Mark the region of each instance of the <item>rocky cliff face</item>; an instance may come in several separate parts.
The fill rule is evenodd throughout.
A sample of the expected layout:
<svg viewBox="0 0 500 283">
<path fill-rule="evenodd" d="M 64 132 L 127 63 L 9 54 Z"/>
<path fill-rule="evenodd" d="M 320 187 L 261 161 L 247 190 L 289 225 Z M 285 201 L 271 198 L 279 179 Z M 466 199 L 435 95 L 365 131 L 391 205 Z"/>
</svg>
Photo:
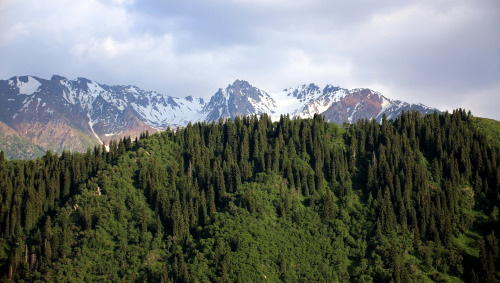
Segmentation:
<svg viewBox="0 0 500 283">
<path fill-rule="evenodd" d="M 430 113 L 436 110 L 422 105 L 417 105 L 389 99 L 377 92 L 367 89 L 358 89 L 350 90 L 329 85 L 322 88 L 314 84 L 303 85 L 274 93 L 268 93 L 242 80 L 237 80 L 223 89 L 219 89 L 206 103 L 203 99 L 190 97 L 178 98 L 151 91 L 145 91 L 135 86 L 110 86 L 83 78 L 72 80 L 59 76 L 54 76 L 49 80 L 31 76 L 21 76 L 5 80 L 0 80 L 0 119 L 2 132 L 0 144 L 0 149 L 5 150 L 8 156 L 22 157 L 21 151 L 11 143 L 22 144 L 21 148 L 26 148 L 26 157 L 30 158 L 46 150 L 60 152 L 65 149 L 76 151 L 84 151 L 89 147 L 127 136 L 134 137 L 147 130 L 153 132 L 169 127 L 182 127 L 191 122 L 205 121 L 209 122 L 238 116 L 267 113 L 275 120 L 285 113 L 294 117 L 310 118 L 315 114 L 321 114 L 329 121 L 341 124 L 345 122 L 354 123 L 360 119 L 375 119 L 379 122 L 384 114 L 390 119 L 397 117 L 401 111 L 417 110 L 423 113 Z"/>
</svg>

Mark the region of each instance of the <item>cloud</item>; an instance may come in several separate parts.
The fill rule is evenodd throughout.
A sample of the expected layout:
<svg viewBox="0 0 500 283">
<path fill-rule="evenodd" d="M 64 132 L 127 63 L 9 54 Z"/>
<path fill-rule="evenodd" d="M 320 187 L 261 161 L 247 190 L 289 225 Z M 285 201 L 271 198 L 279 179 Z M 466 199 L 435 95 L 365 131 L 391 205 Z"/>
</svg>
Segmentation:
<svg viewBox="0 0 500 283">
<path fill-rule="evenodd" d="M 471 109 L 479 115 L 500 119 L 497 112 L 487 100 L 498 103 L 500 60 L 500 4 L 495 0 L 475 1 L 457 0 L 429 1 L 360 0 L 346 1 L 309 0 L 286 1 L 280 0 L 265 1 L 231 0 L 158 1 L 108 0 L 69 1 L 63 0 L 38 1 L 30 0 L 12 1 L 0 1 L 0 59 L 3 65 L 0 75 L 3 79 L 14 75 L 31 74 L 46 77 L 56 74 L 72 77 L 82 76 L 109 84 L 135 84 L 144 89 L 155 90 L 177 96 L 194 95 L 207 97 L 236 79 L 245 79 L 266 90 L 274 91 L 304 83 L 334 84 L 346 87 L 371 87 L 391 97 L 448 109 L 459 107 Z M 474 94 L 481 97 L 484 103 L 469 98 Z"/>
<path fill-rule="evenodd" d="M 361 67 L 353 75 L 358 79 L 384 84 L 396 91 L 393 95 L 414 102 L 423 102 L 429 105 L 453 105 L 452 101 L 466 101 L 471 93 L 482 89 L 487 94 L 498 85 L 500 74 L 500 55 L 497 50 L 500 46 L 499 32 L 491 26 L 500 26 L 499 12 L 493 12 L 486 7 L 474 7 L 461 5 L 447 9 L 416 4 L 392 13 L 376 15 L 357 35 L 355 42 L 362 42 L 361 37 L 371 51 L 367 53 L 368 48 L 362 47 L 353 51 L 356 66 Z M 489 111 L 488 115 L 499 118 L 497 113 Z M 482 109 L 475 107 L 480 114 Z"/>
</svg>

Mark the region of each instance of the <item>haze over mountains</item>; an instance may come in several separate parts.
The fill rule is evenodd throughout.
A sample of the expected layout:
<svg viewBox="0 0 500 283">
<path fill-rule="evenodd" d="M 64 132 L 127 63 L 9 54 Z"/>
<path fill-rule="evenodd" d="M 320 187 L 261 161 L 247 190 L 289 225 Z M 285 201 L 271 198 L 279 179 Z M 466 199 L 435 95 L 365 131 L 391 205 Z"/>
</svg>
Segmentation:
<svg viewBox="0 0 500 283">
<path fill-rule="evenodd" d="M 29 76 L 18 76 L 5 80 L 0 80 L 0 148 L 6 152 L 6 156 L 12 158 L 31 158 L 42 154 L 47 150 L 59 152 L 65 149 L 76 151 L 84 151 L 89 147 L 126 136 L 135 136 L 144 131 L 155 131 L 171 127 L 182 127 L 191 122 L 209 122 L 244 115 L 262 114 L 266 113 L 276 120 L 282 115 L 288 115 L 292 117 L 309 118 L 317 114 L 323 115 L 326 120 L 339 124 L 356 122 L 360 119 L 375 119 L 380 122 L 384 114 L 390 119 L 396 117 L 403 111 L 415 110 L 424 114 L 431 113 L 438 110 L 419 104 L 413 104 L 387 98 L 380 93 L 366 88 L 347 89 L 331 85 L 321 87 L 314 84 L 304 84 L 274 93 L 264 91 L 243 80 L 238 80 L 224 88 L 220 88 L 208 101 L 190 96 L 181 98 L 152 91 L 145 91 L 136 86 L 111 86 L 83 78 L 73 80 L 54 75 L 50 80 Z"/>
</svg>

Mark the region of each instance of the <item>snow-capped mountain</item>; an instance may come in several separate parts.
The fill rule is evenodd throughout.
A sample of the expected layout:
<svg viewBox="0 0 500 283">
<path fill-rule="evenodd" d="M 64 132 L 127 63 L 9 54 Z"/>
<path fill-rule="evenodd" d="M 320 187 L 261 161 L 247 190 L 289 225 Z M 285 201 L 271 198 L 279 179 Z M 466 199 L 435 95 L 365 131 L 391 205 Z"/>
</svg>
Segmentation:
<svg viewBox="0 0 500 283">
<path fill-rule="evenodd" d="M 345 122 L 354 123 L 361 119 L 375 119 L 380 122 L 384 113 L 388 119 L 396 118 L 403 111 L 416 110 L 424 114 L 436 111 L 437 110 L 420 104 L 411 104 L 397 100 L 392 100 L 375 91 L 368 89 L 354 89 L 350 90 L 330 85 L 321 88 L 314 84 L 306 84 L 293 88 L 284 89 L 282 92 L 268 93 L 251 85 L 245 81 L 238 80 L 224 89 L 219 89 L 202 111 L 203 116 L 197 116 L 206 121 L 216 120 L 220 118 L 234 118 L 235 116 L 268 113 L 273 120 L 279 120 L 281 115 L 289 115 L 293 118 L 297 117 L 304 118 L 311 118 L 316 114 L 321 114 L 329 121 L 341 124 Z"/>
<path fill-rule="evenodd" d="M 146 91 L 134 86 L 110 86 L 83 78 L 72 80 L 59 76 L 54 76 L 49 80 L 31 76 L 20 76 L 0 81 L 0 120 L 3 132 L 14 133 L 27 144 L 27 148 L 48 149 L 59 152 L 65 149 L 83 151 L 90 146 L 127 136 L 135 136 L 146 130 L 154 132 L 169 127 L 182 127 L 190 122 L 211 121 L 239 116 L 268 113 L 276 121 L 282 114 L 288 114 L 292 117 L 310 118 L 315 114 L 321 114 L 328 120 L 340 124 L 345 122 L 353 123 L 361 119 L 374 119 L 381 120 L 383 113 L 389 118 L 395 118 L 401 111 L 416 110 L 426 114 L 436 110 L 422 105 L 411 104 L 387 98 L 377 92 L 367 89 L 356 89 L 350 90 L 329 85 L 322 88 L 314 84 L 303 85 L 278 92 L 269 93 L 253 86 L 246 81 L 238 80 L 215 93 L 208 102 L 191 96 L 180 98 L 163 94 L 153 91 Z M 10 148 L 0 141 L 0 148 L 8 152 Z M 16 148 L 20 155 L 11 154 L 12 157 L 22 157 L 22 149 Z"/>
<path fill-rule="evenodd" d="M 172 97 L 152 91 L 144 91 L 135 86 L 110 86 L 94 82 L 83 78 L 79 78 L 75 81 L 71 81 L 65 78 L 59 77 L 53 77 L 51 81 L 59 81 L 65 88 L 63 91 L 63 97 L 71 104 L 80 106 L 85 112 L 89 114 L 89 123 L 94 125 L 98 123 L 105 123 L 104 132 L 109 135 L 114 131 L 116 133 L 122 130 L 119 125 L 113 122 L 114 117 L 109 114 L 117 111 L 123 113 L 130 111 L 143 122 L 151 127 L 160 128 L 165 128 L 168 126 L 181 126 L 185 125 L 198 115 L 201 109 L 205 104 L 204 100 L 200 98 L 195 99 L 190 96 L 183 98 Z"/>
<path fill-rule="evenodd" d="M 385 113 L 388 119 L 396 118 L 402 111 L 408 111 L 415 110 L 424 114 L 431 113 L 438 110 L 419 104 L 411 104 L 397 100 L 392 100 L 387 98 L 378 92 L 368 89 L 354 89 L 350 90 L 330 85 L 326 85 L 323 89 L 313 84 L 309 84 L 290 89 L 285 89 L 283 92 L 272 95 L 275 100 L 283 101 L 281 108 L 277 109 L 276 114 L 285 114 L 289 113 L 292 117 L 311 118 L 316 114 L 320 114 L 324 116 L 327 121 L 333 122 L 339 124 L 346 123 L 354 123 L 361 119 L 375 119 L 380 122 Z"/>
<path fill-rule="evenodd" d="M 247 81 L 236 80 L 232 85 L 228 85 L 226 89 L 220 89 L 213 95 L 208 103 L 204 107 L 201 113 L 204 114 L 203 119 L 209 121 L 217 120 L 220 118 L 232 118 L 245 115 L 269 113 L 274 113 L 276 108 L 276 101 L 271 98 L 267 93 L 251 85 Z"/>
</svg>

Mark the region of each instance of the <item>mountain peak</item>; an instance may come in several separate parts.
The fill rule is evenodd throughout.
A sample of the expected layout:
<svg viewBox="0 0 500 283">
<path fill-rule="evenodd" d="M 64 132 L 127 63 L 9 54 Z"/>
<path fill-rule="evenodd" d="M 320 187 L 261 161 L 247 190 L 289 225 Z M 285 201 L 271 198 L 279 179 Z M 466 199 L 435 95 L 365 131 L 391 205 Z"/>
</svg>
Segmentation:
<svg viewBox="0 0 500 283">
<path fill-rule="evenodd" d="M 339 86 L 334 86 L 330 84 L 327 84 L 323 90 L 323 94 L 329 93 L 333 92 L 338 91 L 341 89 Z"/>
<path fill-rule="evenodd" d="M 86 78 L 82 77 L 77 77 L 77 81 L 79 82 L 86 83 L 91 83 L 92 81 Z"/>
<path fill-rule="evenodd" d="M 209 121 L 217 120 L 220 118 L 233 118 L 237 116 L 268 113 L 274 113 L 274 109 L 276 106 L 276 102 L 264 91 L 253 86 L 247 81 L 238 79 L 224 89 L 219 89 L 205 106 L 202 112 L 206 114 L 206 120 Z"/>
<path fill-rule="evenodd" d="M 56 81 L 67 80 L 67 78 L 59 75 L 52 75 L 52 76 L 50 80 L 52 81 Z"/>
<path fill-rule="evenodd" d="M 289 96 L 292 96 L 296 98 L 300 101 L 302 102 L 317 98 L 321 93 L 319 86 L 313 83 L 309 83 L 311 84 L 304 84 L 299 86 L 295 88 L 285 89 Z"/>
<path fill-rule="evenodd" d="M 20 136 L 32 143 L 56 151 L 66 147 L 75 150 L 85 149 L 91 143 L 104 142 L 148 130 L 152 131 L 169 127 L 182 127 L 190 122 L 211 121 L 245 115 L 258 115 L 266 113 L 276 120 L 282 115 L 288 114 L 293 117 L 310 118 L 317 114 L 323 115 L 327 121 L 341 124 L 345 122 L 355 123 L 359 119 L 380 119 L 385 113 L 389 119 L 397 117 L 401 111 L 417 110 L 422 113 L 432 113 L 435 109 L 385 98 L 378 93 L 368 89 L 354 89 L 350 90 L 331 85 L 321 88 L 314 83 L 304 84 L 275 93 L 269 93 L 252 85 L 247 81 L 239 79 L 214 93 L 207 102 L 200 98 L 189 96 L 183 98 L 173 97 L 152 91 L 145 91 L 135 86 L 127 85 L 115 86 L 103 84 L 84 78 L 70 79 L 54 74 L 50 81 L 32 76 L 17 76 L 7 80 L 0 80 L 0 121 L 15 129 L 19 129 Z M 53 140 L 59 137 L 59 141 Z"/>
<path fill-rule="evenodd" d="M 246 89 L 253 88 L 253 87 L 248 81 L 244 80 L 236 79 L 232 84 L 228 85 L 227 89 Z"/>
</svg>

